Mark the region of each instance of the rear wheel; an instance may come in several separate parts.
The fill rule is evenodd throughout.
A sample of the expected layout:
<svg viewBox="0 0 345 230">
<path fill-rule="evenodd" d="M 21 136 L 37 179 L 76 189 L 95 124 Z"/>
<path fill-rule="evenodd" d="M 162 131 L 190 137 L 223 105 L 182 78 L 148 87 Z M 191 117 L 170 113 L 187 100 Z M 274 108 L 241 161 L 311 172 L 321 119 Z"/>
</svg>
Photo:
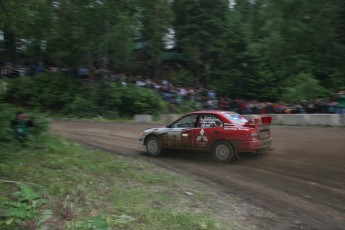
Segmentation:
<svg viewBox="0 0 345 230">
<path fill-rule="evenodd" d="M 227 163 L 231 161 L 234 157 L 235 156 L 235 152 L 231 144 L 225 141 L 220 141 L 216 143 L 213 148 L 213 156 L 217 162 Z"/>
<path fill-rule="evenodd" d="M 162 144 L 159 138 L 155 136 L 150 136 L 146 142 L 146 148 L 148 155 L 155 157 L 160 155 L 162 151 Z"/>
</svg>

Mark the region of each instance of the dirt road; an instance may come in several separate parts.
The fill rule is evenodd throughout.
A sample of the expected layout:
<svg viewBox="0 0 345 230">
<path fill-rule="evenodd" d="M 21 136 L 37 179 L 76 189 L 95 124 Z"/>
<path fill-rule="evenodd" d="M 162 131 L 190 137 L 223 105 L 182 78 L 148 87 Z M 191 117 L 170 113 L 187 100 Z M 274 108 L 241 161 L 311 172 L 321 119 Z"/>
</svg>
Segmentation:
<svg viewBox="0 0 345 230">
<path fill-rule="evenodd" d="M 145 155 L 144 148 L 138 140 L 139 134 L 142 129 L 155 126 L 156 125 L 138 124 L 56 121 L 52 125 L 51 132 L 78 140 L 85 144 L 123 154 L 142 157 L 163 167 L 192 176 L 207 183 L 212 182 L 212 186 L 216 184 L 217 188 L 229 193 L 237 195 L 247 202 L 268 211 L 265 220 L 255 214 L 255 209 L 248 213 L 253 221 L 263 226 L 260 222 L 265 221 L 265 229 L 322 229 L 328 230 L 345 229 L 345 129 L 333 128 L 303 127 L 291 127 L 273 126 L 272 131 L 274 139 L 274 151 L 255 156 L 241 155 L 241 159 L 233 163 L 227 164 L 215 163 L 210 154 L 195 152 L 179 152 L 167 153 L 157 158 L 152 158 Z"/>
</svg>

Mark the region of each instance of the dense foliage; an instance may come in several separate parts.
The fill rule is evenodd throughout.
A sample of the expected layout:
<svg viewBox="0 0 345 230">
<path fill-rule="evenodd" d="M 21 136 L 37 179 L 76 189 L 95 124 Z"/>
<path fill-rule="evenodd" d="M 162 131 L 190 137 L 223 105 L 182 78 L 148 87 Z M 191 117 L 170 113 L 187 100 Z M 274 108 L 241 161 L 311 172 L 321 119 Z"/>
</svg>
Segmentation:
<svg viewBox="0 0 345 230">
<path fill-rule="evenodd" d="M 307 76 L 311 83 L 307 98 L 319 96 L 345 87 L 344 64 L 345 56 L 345 29 L 344 25 L 345 5 L 344 0 L 317 0 L 311 1 L 289 0 L 217 0 L 213 1 L 191 0 L 176 0 L 172 1 L 160 0 L 92 0 L 26 1 L 13 0 L 0 2 L 0 29 L 4 35 L 4 39 L 1 43 L 0 56 L 2 61 L 21 62 L 28 60 L 42 61 L 46 65 L 50 65 L 71 69 L 83 66 L 87 68 L 102 68 L 141 75 L 152 78 L 161 79 L 168 78 L 164 73 L 164 64 L 161 58 L 167 30 L 174 31 L 175 50 L 182 54 L 183 60 L 176 63 L 183 68 L 173 68 L 174 76 L 182 76 L 187 78 L 188 82 L 178 81 L 192 85 L 216 88 L 218 93 L 232 97 L 254 98 L 264 100 L 281 100 L 281 94 L 286 98 L 294 97 L 292 92 L 300 90 L 301 86 L 291 85 L 290 82 L 301 82 L 295 79 Z M 73 96 L 74 106 L 88 107 L 89 101 L 83 103 L 83 97 Z M 142 47 L 134 48 L 139 40 Z M 111 106 L 111 97 L 105 106 Z M 57 109 L 51 103 L 49 109 Z M 46 98 L 51 101 L 63 99 Z"/>
<path fill-rule="evenodd" d="M 14 140 L 13 129 L 11 126 L 11 122 L 16 118 L 16 113 L 20 111 L 30 116 L 29 117 L 32 122 L 33 126 L 29 128 L 28 133 L 29 131 L 31 137 L 29 141 L 35 141 L 39 139 L 41 134 L 48 129 L 50 124 L 50 120 L 46 114 L 34 110 L 30 111 L 24 110 L 22 108 L 18 108 L 12 105 L 6 104 L 0 102 L 0 128 L 1 126 L 0 133 L 0 142 L 3 143 L 10 142 Z"/>
<path fill-rule="evenodd" d="M 7 91 L 4 96 L 6 101 L 20 106 L 26 108 L 33 108 L 74 117 L 92 117 L 101 116 L 109 118 L 116 118 L 119 116 L 129 116 L 135 114 L 156 114 L 160 111 L 164 110 L 166 106 L 158 94 L 154 90 L 132 86 L 125 87 L 120 84 L 106 81 L 99 81 L 92 84 L 91 86 L 80 79 L 73 78 L 73 76 L 50 73 L 30 77 L 14 78 L 7 81 Z"/>
</svg>

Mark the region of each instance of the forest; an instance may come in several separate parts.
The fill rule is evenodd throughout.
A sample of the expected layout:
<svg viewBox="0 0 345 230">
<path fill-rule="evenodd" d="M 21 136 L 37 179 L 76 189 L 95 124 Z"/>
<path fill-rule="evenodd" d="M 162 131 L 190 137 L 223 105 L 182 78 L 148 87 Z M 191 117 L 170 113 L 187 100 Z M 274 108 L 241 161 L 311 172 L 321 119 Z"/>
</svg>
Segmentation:
<svg viewBox="0 0 345 230">
<path fill-rule="evenodd" d="M 133 75 L 138 75 L 158 81 L 167 78 L 165 69 L 170 69 L 169 78 L 172 82 L 186 87 L 193 86 L 213 89 L 220 95 L 235 98 L 244 98 L 271 101 L 286 101 L 321 98 L 327 98 L 333 93 L 345 89 L 345 2 L 341 0 L 214 0 L 210 1 L 196 0 L 13 0 L 0 2 L 0 57 L 2 70 L 8 65 L 17 66 L 28 66 L 40 63 L 47 68 L 52 67 L 71 70 L 83 67 L 89 70 L 100 69 Z M 179 53 L 178 59 L 167 61 L 162 58 L 163 53 Z M 1 88 L 5 83 L 0 79 Z"/>
</svg>

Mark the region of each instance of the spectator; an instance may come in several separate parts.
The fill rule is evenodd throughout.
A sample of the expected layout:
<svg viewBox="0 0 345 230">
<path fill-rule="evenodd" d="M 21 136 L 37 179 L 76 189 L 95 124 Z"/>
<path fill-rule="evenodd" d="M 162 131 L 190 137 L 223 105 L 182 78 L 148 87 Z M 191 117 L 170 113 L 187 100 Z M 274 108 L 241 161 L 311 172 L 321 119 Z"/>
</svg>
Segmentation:
<svg viewBox="0 0 345 230">
<path fill-rule="evenodd" d="M 11 121 L 11 127 L 13 130 L 13 136 L 18 140 L 22 141 L 28 138 L 30 135 L 28 131 L 28 127 L 32 127 L 33 125 L 32 121 L 30 120 L 28 115 L 24 114 L 21 112 L 17 112 L 15 119 Z"/>
<path fill-rule="evenodd" d="M 336 112 L 338 114 L 345 114 L 345 91 L 339 91 L 337 95 L 337 99 Z"/>
</svg>

